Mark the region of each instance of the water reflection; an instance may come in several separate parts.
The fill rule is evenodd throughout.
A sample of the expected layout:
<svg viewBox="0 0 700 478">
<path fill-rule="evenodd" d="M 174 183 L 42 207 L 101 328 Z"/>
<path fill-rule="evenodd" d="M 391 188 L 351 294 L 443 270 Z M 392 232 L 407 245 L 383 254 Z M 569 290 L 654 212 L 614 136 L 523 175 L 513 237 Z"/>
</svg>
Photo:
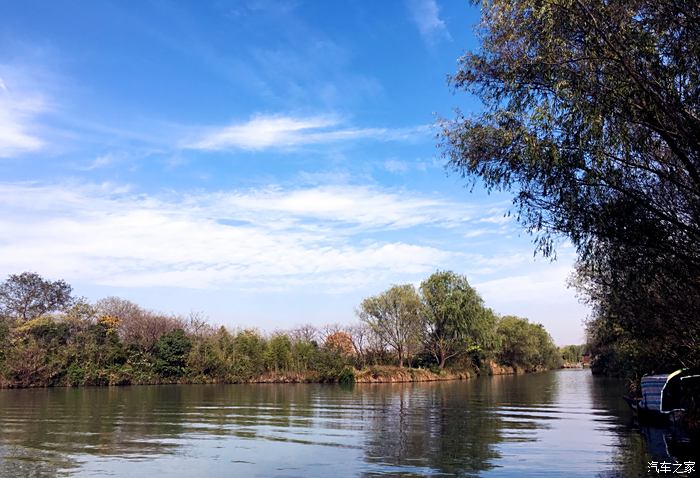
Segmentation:
<svg viewBox="0 0 700 478">
<path fill-rule="evenodd" d="M 0 476 L 152 476 L 159 473 L 174 476 L 419 476 L 432 475 L 455 476 L 561 476 L 641 476 L 653 454 L 648 451 L 654 440 L 636 430 L 621 398 L 623 384 L 617 381 L 593 379 L 588 372 L 563 371 L 515 377 L 496 377 L 457 382 L 418 384 L 359 385 L 350 388 L 316 385 L 159 386 L 153 387 L 20 390 L 0 390 Z"/>
</svg>

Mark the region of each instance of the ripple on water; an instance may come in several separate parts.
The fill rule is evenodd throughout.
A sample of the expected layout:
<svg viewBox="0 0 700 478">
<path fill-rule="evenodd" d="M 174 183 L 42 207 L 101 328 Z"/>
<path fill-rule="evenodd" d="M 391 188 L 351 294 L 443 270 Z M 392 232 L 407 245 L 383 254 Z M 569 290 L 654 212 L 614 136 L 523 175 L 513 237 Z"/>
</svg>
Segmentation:
<svg viewBox="0 0 700 478">
<path fill-rule="evenodd" d="M 126 476 L 133 478 L 161 475 L 214 478 L 220 476 L 529 476 L 584 476 L 633 474 L 649 455 L 639 432 L 629 426 L 629 417 L 621 406 L 622 382 L 594 380 L 587 371 L 566 371 L 522 376 L 481 378 L 467 381 L 413 384 L 359 385 L 353 388 L 316 385 L 260 385 L 131 387 L 115 389 L 0 390 L 0 476 Z"/>
</svg>

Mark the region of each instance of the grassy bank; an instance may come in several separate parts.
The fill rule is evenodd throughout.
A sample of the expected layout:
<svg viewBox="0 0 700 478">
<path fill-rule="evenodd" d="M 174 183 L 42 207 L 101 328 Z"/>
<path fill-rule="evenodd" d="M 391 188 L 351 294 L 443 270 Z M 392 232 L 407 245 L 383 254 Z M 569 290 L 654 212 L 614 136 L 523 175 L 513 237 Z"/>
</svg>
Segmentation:
<svg viewBox="0 0 700 478">
<path fill-rule="evenodd" d="M 225 379 L 207 376 L 202 376 L 170 378 L 153 376 L 129 377 L 119 373 L 105 374 L 98 380 L 90 383 L 71 383 L 65 380 L 50 384 L 38 382 L 28 383 L 22 383 L 0 382 L 0 388 L 35 388 L 58 387 L 95 386 L 136 386 L 140 385 L 189 384 L 252 384 L 343 383 L 396 383 L 444 381 L 468 379 L 477 374 L 468 371 L 434 370 L 427 369 L 391 366 L 372 366 L 360 370 L 356 369 L 346 369 L 343 374 L 336 377 L 324 376 L 316 371 L 310 371 L 298 373 L 290 372 L 268 372 L 255 377 L 235 379 Z"/>
<path fill-rule="evenodd" d="M 387 366 L 375 366 L 356 371 L 355 377 L 356 383 L 390 383 L 413 382 L 445 381 L 448 380 L 463 380 L 471 378 L 470 372 L 464 371 L 459 372 L 447 370 L 434 370 L 419 368 L 403 368 Z"/>
</svg>

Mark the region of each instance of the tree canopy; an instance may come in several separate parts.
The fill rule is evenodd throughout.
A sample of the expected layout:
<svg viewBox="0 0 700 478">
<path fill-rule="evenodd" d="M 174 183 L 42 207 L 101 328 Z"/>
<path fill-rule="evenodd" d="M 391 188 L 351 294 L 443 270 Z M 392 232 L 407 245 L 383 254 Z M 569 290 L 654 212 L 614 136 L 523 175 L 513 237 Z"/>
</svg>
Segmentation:
<svg viewBox="0 0 700 478">
<path fill-rule="evenodd" d="M 499 319 L 496 330 L 499 337 L 500 345 L 497 353 L 501 363 L 513 366 L 521 367 L 527 370 L 540 370 L 561 366 L 562 357 L 548 333 L 541 324 L 533 324 L 526 319 L 514 316 L 506 316 Z"/>
<path fill-rule="evenodd" d="M 442 123 L 442 147 L 451 169 L 492 189 L 512 190 L 518 218 L 534 236 L 538 250 L 554 257 L 557 237 L 562 235 L 576 246 L 579 256 L 576 283 L 594 305 L 594 320 L 609 321 L 608 326 L 594 328 L 601 343 L 611 338 L 600 333 L 618 328 L 626 343 L 640 343 L 663 336 L 666 346 L 653 351 L 677 364 L 699 364 L 700 325 L 694 311 L 700 310 L 700 5 L 697 1 L 627 0 L 568 0 L 557 3 L 534 0 L 483 0 L 479 50 L 463 55 L 457 72 L 450 80 L 454 88 L 475 94 L 484 102 L 484 112 L 472 116 L 460 115 Z"/>
<path fill-rule="evenodd" d="M 411 284 L 393 286 L 381 294 L 364 299 L 361 304 L 358 313 L 359 317 L 397 353 L 399 361 L 399 367 L 403 365 L 410 352 L 419 344 L 421 336 L 421 317 L 420 313 L 421 303 L 419 295 Z"/>
<path fill-rule="evenodd" d="M 463 174 L 478 177 L 490 188 L 514 189 L 521 220 L 538 235 L 543 252 L 552 253 L 551 233 L 565 233 L 586 257 L 594 253 L 600 241 L 613 241 L 700 264 L 700 13 L 700 4 L 694 1 L 626 0 L 571 0 L 557 3 L 532 0 L 487 0 L 482 3 L 481 49 L 462 56 L 458 72 L 450 79 L 455 88 L 470 91 L 484 100 L 485 112 L 472 118 L 461 116 L 443 125 L 443 147 L 452 167 Z"/>
<path fill-rule="evenodd" d="M 50 281 L 33 272 L 25 272 L 23 273 L 10 275 L 5 281 L 0 284 L 0 316 L 27 321 L 53 311 L 64 310 L 73 305 L 73 299 L 71 295 L 72 287 L 62 280 Z"/>
<path fill-rule="evenodd" d="M 450 271 L 438 271 L 421 283 L 420 290 L 424 306 L 422 312 L 424 316 L 425 336 L 425 344 L 438 363 L 439 368 L 444 368 L 447 360 L 471 349 L 487 348 L 492 336 L 494 317 L 492 313 L 484 307 L 483 300 L 469 284 L 467 278 Z"/>
</svg>

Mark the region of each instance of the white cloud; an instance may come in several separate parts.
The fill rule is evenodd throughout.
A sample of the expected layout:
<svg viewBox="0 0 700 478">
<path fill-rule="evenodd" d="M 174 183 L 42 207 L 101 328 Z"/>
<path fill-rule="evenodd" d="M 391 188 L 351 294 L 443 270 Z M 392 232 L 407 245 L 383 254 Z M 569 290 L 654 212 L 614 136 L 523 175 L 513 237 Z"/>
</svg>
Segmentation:
<svg viewBox="0 0 700 478">
<path fill-rule="evenodd" d="M 572 270 L 571 263 L 558 264 L 554 265 L 544 262 L 540 268 L 533 267 L 529 274 L 516 275 L 483 282 L 476 285 L 479 291 L 485 297 L 505 303 L 515 304 L 519 302 L 536 300 L 545 303 L 559 300 L 563 297 L 568 297 L 574 295 L 568 293 L 564 286 Z"/>
<path fill-rule="evenodd" d="M 409 171 L 410 167 L 406 162 L 394 159 L 391 159 L 384 162 L 384 167 L 388 172 L 392 173 L 396 173 L 403 174 Z"/>
<path fill-rule="evenodd" d="M 90 171 L 94 170 L 108 167 L 112 166 L 117 163 L 121 162 L 128 158 L 128 155 L 124 153 L 117 153 L 110 152 L 97 156 L 95 159 L 84 165 L 77 166 L 76 169 L 84 171 Z"/>
<path fill-rule="evenodd" d="M 575 290 L 567 288 L 567 280 L 573 269 L 575 254 L 565 249 L 556 264 L 543 260 L 530 264 L 526 270 L 505 277 L 474 283 L 475 287 L 488 305 L 501 314 L 512 314 L 527 317 L 532 321 L 542 323 L 558 345 L 580 343 L 584 340 L 582 324 L 589 312 L 588 307 L 578 301 Z"/>
<path fill-rule="evenodd" d="M 418 132 L 425 132 L 429 129 L 425 126 L 402 130 L 379 128 L 343 128 L 338 120 L 329 116 L 298 117 L 277 115 L 268 116 L 259 115 L 246 122 L 222 127 L 214 127 L 206 129 L 183 143 L 183 148 L 202 150 L 227 150 L 231 149 L 254 150 L 261 150 L 273 148 L 287 148 L 312 144 L 319 144 L 356 139 L 371 138 L 379 140 L 396 140 L 409 139 Z"/>
<path fill-rule="evenodd" d="M 250 286 L 283 286 L 302 282 L 335 291 L 365 283 L 368 277 L 379 278 L 388 283 L 405 274 L 423 274 L 448 264 L 455 253 L 408 239 L 383 241 L 372 236 L 371 231 L 422 226 L 449 227 L 457 222 L 470 220 L 474 212 L 443 200 L 361 186 L 334 186 L 287 190 L 273 187 L 262 190 L 225 192 L 163 198 L 136 194 L 110 185 L 92 186 L 17 184 L 0 185 L 0 230 L 12 232 L 0 236 L 0 270 L 11 271 L 34 270 L 49 275 L 113 286 L 168 286 L 207 288 L 234 283 Z"/>
<path fill-rule="evenodd" d="M 435 0 L 407 0 L 407 4 L 413 21 L 416 25 L 422 38 L 429 44 L 433 44 L 440 39 L 445 39 L 450 40 L 451 36 L 444 21 L 439 16 L 439 8 Z"/>
<path fill-rule="evenodd" d="M 474 229 L 465 233 L 463 237 L 466 239 L 470 239 L 480 237 L 493 232 L 492 230 L 486 229 Z"/>
<path fill-rule="evenodd" d="M 252 291 L 314 291 L 329 293 L 353 293 L 369 286 L 378 291 L 392 283 L 420 280 L 437 269 L 450 269 L 466 274 L 490 306 L 500 313 L 516 313 L 544 323 L 559 342 L 576 342 L 581 327 L 572 327 L 572 319 L 580 321 L 587 312 L 564 286 L 575 253 L 565 248 L 558 263 L 532 260 L 531 249 L 512 249 L 512 245 L 491 243 L 487 250 L 462 250 L 458 239 L 495 212 L 493 207 L 475 207 L 408 191 L 353 185 L 333 185 L 288 189 L 273 186 L 259 189 L 153 196 L 110 184 L 75 185 L 0 184 L 0 271 L 11 273 L 32 270 L 49 277 L 112 287 L 173 287 L 195 289 L 232 289 Z"/>
<path fill-rule="evenodd" d="M 189 200 L 196 204 L 206 204 L 207 210 L 216 211 L 222 218 L 231 215 L 235 218 L 257 223 L 269 222 L 270 227 L 287 224 L 292 220 L 297 226 L 327 227 L 331 225 L 336 228 L 340 225 L 363 229 L 398 229 L 430 224 L 448 226 L 471 220 L 480 221 L 477 209 L 472 206 L 455 203 L 439 198 L 366 186 L 346 185 L 332 185 L 289 190 L 275 187 L 245 191 L 213 193 L 202 196 L 192 196 Z"/>
<path fill-rule="evenodd" d="M 38 94 L 20 90 L 21 84 L 17 84 L 11 79 L 0 77 L 0 157 L 11 157 L 23 153 L 35 151 L 41 149 L 45 143 L 36 135 L 36 118 L 47 110 L 46 101 Z M 5 69 L 0 68 L 0 73 Z"/>
</svg>

